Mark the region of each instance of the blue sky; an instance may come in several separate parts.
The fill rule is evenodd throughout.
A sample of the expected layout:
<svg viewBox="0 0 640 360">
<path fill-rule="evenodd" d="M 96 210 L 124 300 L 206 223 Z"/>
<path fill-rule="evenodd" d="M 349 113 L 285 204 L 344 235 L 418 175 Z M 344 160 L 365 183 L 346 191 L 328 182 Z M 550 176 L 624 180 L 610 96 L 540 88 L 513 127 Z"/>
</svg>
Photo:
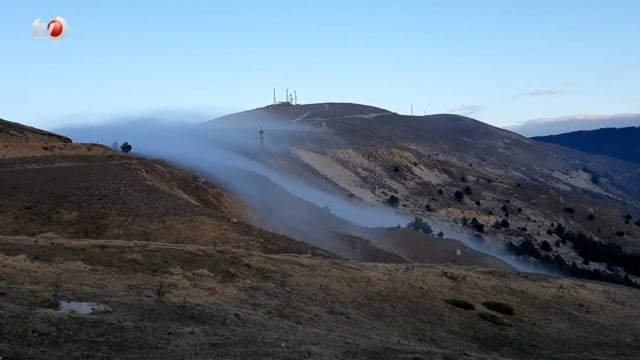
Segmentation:
<svg viewBox="0 0 640 360">
<path fill-rule="evenodd" d="M 640 0 L 596 1 L 590 0 L 528 1 L 470 0 L 448 1 L 408 0 L 242 1 L 0 1 L 0 20 L 4 26 L 0 36 L 0 117 L 48 129 L 73 122 L 88 122 L 115 116 L 156 113 L 197 114 L 203 118 L 269 104 L 274 86 L 282 99 L 285 88 L 296 89 L 300 102 L 346 101 L 373 105 L 408 114 L 412 103 L 416 113 L 458 112 L 498 126 L 510 126 L 533 119 L 576 119 L 598 118 L 613 123 L 620 114 L 640 123 L 640 27 Z M 69 36 L 60 43 L 31 38 L 31 23 L 37 18 L 46 21 L 61 15 L 69 24 Z"/>
</svg>

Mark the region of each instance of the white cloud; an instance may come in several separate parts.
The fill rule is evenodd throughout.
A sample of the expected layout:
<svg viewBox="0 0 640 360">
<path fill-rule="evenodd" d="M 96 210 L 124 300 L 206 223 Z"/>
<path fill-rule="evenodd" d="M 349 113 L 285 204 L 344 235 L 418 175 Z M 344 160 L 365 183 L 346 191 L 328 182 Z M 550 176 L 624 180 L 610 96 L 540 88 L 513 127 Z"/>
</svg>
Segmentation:
<svg viewBox="0 0 640 360">
<path fill-rule="evenodd" d="M 483 110 L 483 107 L 479 105 L 474 105 L 468 104 L 466 105 L 462 105 L 456 108 L 448 110 L 447 112 L 449 113 L 462 115 L 467 116 L 471 116 Z"/>
<path fill-rule="evenodd" d="M 610 127 L 640 126 L 640 113 L 624 113 L 622 114 L 579 114 L 566 116 L 554 117 L 531 119 L 515 125 L 504 127 L 507 129 L 518 133 L 525 136 L 539 136 L 557 134 L 581 130 L 589 130 Z"/>
<path fill-rule="evenodd" d="M 560 89 L 542 89 L 540 90 L 535 90 L 527 92 L 516 94 L 516 97 L 536 97 L 553 96 L 560 95 L 565 93 L 565 91 Z"/>
</svg>

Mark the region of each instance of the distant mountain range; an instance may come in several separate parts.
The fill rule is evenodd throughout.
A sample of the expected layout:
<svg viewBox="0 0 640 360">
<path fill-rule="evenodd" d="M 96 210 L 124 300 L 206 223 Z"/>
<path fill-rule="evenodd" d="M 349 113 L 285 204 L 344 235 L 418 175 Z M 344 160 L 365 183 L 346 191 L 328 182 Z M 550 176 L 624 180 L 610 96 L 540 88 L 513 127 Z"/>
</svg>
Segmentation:
<svg viewBox="0 0 640 360">
<path fill-rule="evenodd" d="M 531 139 L 555 144 L 594 154 L 602 154 L 638 164 L 640 164 L 640 127 L 625 127 L 623 128 L 605 128 L 594 130 L 572 132 L 556 135 L 534 137 Z"/>
</svg>

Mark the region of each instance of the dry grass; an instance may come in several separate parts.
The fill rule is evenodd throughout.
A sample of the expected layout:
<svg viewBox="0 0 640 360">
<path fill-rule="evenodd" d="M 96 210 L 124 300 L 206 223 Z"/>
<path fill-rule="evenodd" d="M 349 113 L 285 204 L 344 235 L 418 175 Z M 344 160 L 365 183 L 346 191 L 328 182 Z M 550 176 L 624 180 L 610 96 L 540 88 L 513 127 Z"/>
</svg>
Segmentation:
<svg viewBox="0 0 640 360">
<path fill-rule="evenodd" d="M 640 354 L 640 350 L 622 337 L 600 345 L 593 340 L 622 329 L 629 339 L 640 337 L 640 324 L 632 320 L 640 315 L 633 305 L 637 300 L 637 290 L 571 280 L 528 276 L 485 270 L 419 265 L 366 264 L 300 256 L 268 255 L 234 249 L 219 250 L 203 247 L 172 244 L 117 241 L 86 241 L 83 247 L 75 247 L 81 240 L 63 240 L 53 244 L 46 242 L 35 245 L 30 238 L 11 238 L 0 241 L 0 252 L 23 252 L 23 256 L 0 256 L 0 284 L 9 295 L 0 298 L 0 310 L 5 322 L 15 325 L 12 332 L 0 332 L 0 344 L 14 344 L 14 357 L 24 357 L 31 348 L 55 353 L 74 346 L 110 355 L 110 347 L 123 341 L 145 350 L 147 356 L 162 356 L 163 351 L 178 351 L 191 357 L 204 357 L 216 350 L 216 356 L 253 358 L 258 357 L 306 357 L 309 350 L 313 357 L 342 357 L 345 351 L 356 351 L 349 357 L 369 358 L 384 345 L 382 357 L 401 358 L 409 353 L 438 358 L 433 351 L 444 352 L 457 359 L 464 351 L 480 355 L 496 354 L 506 344 L 520 344 L 508 357 L 521 358 L 571 357 L 588 346 L 592 354 L 605 354 L 611 345 L 630 354 Z M 28 300 L 50 298 L 53 291 L 52 281 L 60 273 L 63 282 L 58 292 L 59 298 L 102 302 L 114 308 L 114 312 L 91 318 L 96 326 L 85 326 L 73 341 L 62 339 L 56 348 L 31 333 L 32 328 L 55 320 L 41 317 L 42 302 Z M 509 322 L 497 314 L 459 311 L 452 306 L 488 296 L 502 299 L 518 310 Z M 108 347 L 95 349 L 95 341 L 105 329 L 109 329 Z M 214 350 L 205 346 L 215 336 L 239 340 L 220 343 Z M 56 320 L 63 333 L 78 320 Z M 149 338 L 160 339 L 167 346 L 147 343 Z M 24 313 L 33 314 L 29 321 L 18 320 Z M 196 354 L 194 344 L 199 344 L 205 353 Z M 560 295 L 557 290 L 561 282 L 565 291 Z"/>
</svg>

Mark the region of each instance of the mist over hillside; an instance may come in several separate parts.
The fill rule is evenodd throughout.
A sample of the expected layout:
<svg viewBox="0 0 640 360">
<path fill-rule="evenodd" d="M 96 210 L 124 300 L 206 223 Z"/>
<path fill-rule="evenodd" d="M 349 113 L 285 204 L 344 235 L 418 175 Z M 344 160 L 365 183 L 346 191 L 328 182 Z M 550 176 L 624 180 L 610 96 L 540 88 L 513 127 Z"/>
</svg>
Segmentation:
<svg viewBox="0 0 640 360">
<path fill-rule="evenodd" d="M 237 195 L 252 208 L 258 225 L 283 233 L 347 258 L 353 258 L 352 250 L 345 247 L 342 234 L 353 234 L 366 238 L 373 237 L 365 230 L 386 227 L 404 227 L 412 220 L 415 214 L 353 197 L 320 174 L 310 175 L 306 173 L 309 169 L 303 166 L 295 170 L 301 164 L 294 145 L 304 138 L 305 143 L 314 146 L 330 143 L 351 145 L 339 136 L 302 122 L 285 122 L 273 115 L 261 114 L 252 121 L 227 121 L 223 118 L 202 126 L 187 122 L 158 122 L 151 119 L 125 119 L 97 126 L 63 128 L 56 130 L 80 142 L 103 138 L 105 143 L 126 141 L 132 145 L 134 154 L 165 160 L 184 168 L 190 169 Z M 431 222 L 435 234 L 442 231 L 446 236 L 461 241 L 450 246 L 498 258 L 520 271 L 549 272 L 543 267 L 520 260 L 505 252 L 501 245 L 487 243 L 481 244 L 474 242 L 471 234 L 433 218 Z M 357 117 L 372 108 L 357 105 L 354 112 Z M 260 127 L 265 133 L 266 140 L 261 141 L 259 134 Z"/>
</svg>

